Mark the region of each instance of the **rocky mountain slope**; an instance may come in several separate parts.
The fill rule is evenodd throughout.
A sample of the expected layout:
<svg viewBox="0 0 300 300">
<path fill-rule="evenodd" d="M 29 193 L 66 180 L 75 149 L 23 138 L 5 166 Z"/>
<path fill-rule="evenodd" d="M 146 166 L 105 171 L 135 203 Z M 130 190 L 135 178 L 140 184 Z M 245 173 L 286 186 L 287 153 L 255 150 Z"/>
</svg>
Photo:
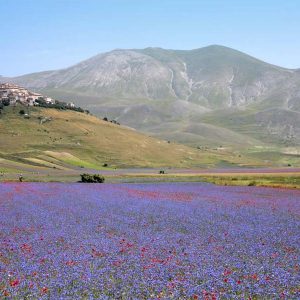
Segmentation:
<svg viewBox="0 0 300 300">
<path fill-rule="evenodd" d="M 71 100 L 97 114 L 116 119 L 120 122 L 156 136 L 189 144 L 214 146 L 218 145 L 251 147 L 265 145 L 300 146 L 300 71 L 286 69 L 268 64 L 238 51 L 222 46 L 209 46 L 204 48 L 188 51 L 167 50 L 159 48 L 148 48 L 141 50 L 116 50 L 98 55 L 67 69 L 31 74 L 9 79 L 12 81 L 53 97 Z"/>
</svg>

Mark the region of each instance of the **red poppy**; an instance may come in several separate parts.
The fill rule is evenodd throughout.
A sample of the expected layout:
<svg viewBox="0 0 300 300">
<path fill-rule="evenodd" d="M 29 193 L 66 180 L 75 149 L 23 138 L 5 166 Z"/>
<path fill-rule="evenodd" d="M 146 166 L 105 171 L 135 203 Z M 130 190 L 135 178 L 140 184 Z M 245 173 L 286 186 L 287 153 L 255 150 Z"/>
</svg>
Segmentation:
<svg viewBox="0 0 300 300">
<path fill-rule="evenodd" d="M 43 287 L 42 289 L 41 287 L 41 292 L 42 294 L 46 294 L 47 293 L 49 289 L 47 287 Z"/>
<path fill-rule="evenodd" d="M 10 281 L 10 285 L 11 287 L 15 287 L 19 285 L 20 281 L 17 279 L 15 280 Z"/>
<path fill-rule="evenodd" d="M 253 280 L 258 280 L 258 275 L 257 274 L 253 274 L 252 277 Z"/>
<path fill-rule="evenodd" d="M 66 263 L 67 266 L 74 266 L 76 263 L 72 260 L 68 261 Z"/>
<path fill-rule="evenodd" d="M 230 269 L 225 269 L 223 273 L 224 276 L 227 276 L 233 273 L 232 272 Z"/>
</svg>

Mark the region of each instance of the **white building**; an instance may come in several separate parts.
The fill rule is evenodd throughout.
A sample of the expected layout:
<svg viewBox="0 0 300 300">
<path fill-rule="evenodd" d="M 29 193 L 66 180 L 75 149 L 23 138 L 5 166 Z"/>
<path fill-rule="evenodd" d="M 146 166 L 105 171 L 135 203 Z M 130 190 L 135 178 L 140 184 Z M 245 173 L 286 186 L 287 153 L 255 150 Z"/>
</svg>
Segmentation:
<svg viewBox="0 0 300 300">
<path fill-rule="evenodd" d="M 55 100 L 54 100 L 50 97 L 44 97 L 45 102 L 48 104 L 55 104 Z"/>
<path fill-rule="evenodd" d="M 76 105 L 72 102 L 68 102 L 67 105 L 69 107 L 74 108 L 75 106 Z"/>
</svg>

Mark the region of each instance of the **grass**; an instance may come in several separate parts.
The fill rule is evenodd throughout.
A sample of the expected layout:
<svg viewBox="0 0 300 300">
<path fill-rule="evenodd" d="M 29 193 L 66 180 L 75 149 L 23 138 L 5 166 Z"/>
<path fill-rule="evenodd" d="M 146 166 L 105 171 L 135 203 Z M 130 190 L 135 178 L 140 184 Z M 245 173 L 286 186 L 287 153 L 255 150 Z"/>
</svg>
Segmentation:
<svg viewBox="0 0 300 300">
<path fill-rule="evenodd" d="M 263 165 L 259 159 L 255 158 L 240 157 L 234 153 L 211 150 L 202 150 L 150 137 L 131 129 L 103 121 L 93 116 L 72 111 L 64 111 L 35 107 L 30 109 L 30 119 L 25 119 L 17 113 L 23 107 L 6 107 L 0 118 L 0 149 L 1 157 L 25 164 L 48 167 L 54 167 L 75 168 L 82 167 L 90 169 L 102 170 L 105 163 L 110 168 L 121 168 L 144 167 L 154 168 L 159 167 L 178 167 L 182 168 L 201 167 L 214 167 L 224 163 L 230 165 L 253 165 Z M 40 125 L 39 116 L 49 117 L 53 120 Z"/>
<path fill-rule="evenodd" d="M 45 154 L 52 158 L 72 166 L 84 168 L 88 168 L 97 170 L 108 169 L 112 169 L 110 168 L 103 168 L 105 167 L 98 165 L 100 164 L 92 163 L 88 162 L 78 158 L 71 154 L 66 152 L 65 152 L 45 151 Z"/>
<path fill-rule="evenodd" d="M 15 168 L 4 167 L 0 167 L 0 175 L 9 174 L 15 174 L 19 173 L 19 169 Z M 23 170 L 23 174 L 24 172 L 26 173 L 28 172 L 24 171 Z"/>
<path fill-rule="evenodd" d="M 203 182 L 210 183 L 218 185 L 239 186 L 257 186 L 266 187 L 289 188 L 300 188 L 300 173 L 291 176 L 286 174 L 280 175 L 269 175 L 264 174 L 256 175 L 253 174 L 249 175 L 239 174 L 237 177 L 236 174 L 232 175 L 228 174 L 216 175 L 182 174 L 171 174 L 163 175 L 159 176 L 155 174 L 132 174 L 113 176 L 106 176 L 106 182 L 124 182 L 128 183 L 163 182 Z"/>
<path fill-rule="evenodd" d="M 289 188 L 300 188 L 300 172 L 290 173 L 220 173 L 178 173 L 158 174 L 157 169 L 150 173 L 139 173 L 134 170 L 127 173 L 119 174 L 118 171 L 112 171 L 104 175 L 106 183 L 149 183 L 158 182 L 204 182 L 218 185 L 239 186 L 259 186 L 266 187 Z M 66 172 L 55 170 L 47 173 L 32 173 L 24 174 L 24 181 L 51 182 L 76 182 L 80 180 L 80 172 Z M 18 174 L 8 173 L 6 175 L 1 177 L 0 181 L 18 181 Z"/>
<path fill-rule="evenodd" d="M 271 157 L 279 158 L 278 149 L 247 149 L 249 155 L 232 152 L 229 148 L 219 149 L 197 149 L 174 143 L 152 138 L 127 128 L 103 121 L 93 116 L 71 111 L 60 111 L 55 109 L 31 108 L 30 119 L 25 119 L 18 114 L 20 107 L 6 107 L 0 118 L 0 168 L 1 174 L 0 181 L 18 181 L 19 174 L 23 174 L 25 181 L 37 181 L 48 182 L 52 181 L 71 182 L 80 181 L 80 173 L 103 173 L 107 182 L 153 182 L 176 181 L 189 181 L 206 182 L 223 185 L 242 185 L 273 186 L 299 188 L 300 174 L 296 173 L 253 174 L 207 173 L 174 173 L 159 175 L 155 168 L 164 169 L 168 171 L 167 167 L 189 169 L 198 168 L 251 167 L 256 166 L 273 167 L 272 162 L 261 163 Z M 116 168 L 145 168 L 154 169 L 145 175 L 133 169 L 126 174 L 112 171 Z M 297 166 L 297 155 L 287 154 L 281 157 L 282 162 L 286 164 L 292 159 L 292 166 Z M 52 121 L 43 124 L 39 124 L 39 116 L 51 117 Z M 107 167 L 102 166 L 107 163 Z"/>
<path fill-rule="evenodd" d="M 202 177 L 203 181 L 219 185 L 224 185 L 247 186 L 262 186 L 269 187 L 292 188 L 300 188 L 300 174 L 296 175 L 290 175 L 286 174 L 281 176 L 275 175 L 252 175 L 244 176 L 246 175 L 236 176 L 229 175 L 223 176 L 212 176 Z"/>
<path fill-rule="evenodd" d="M 136 167 L 171 166 L 175 165 L 180 166 L 186 166 L 196 164 L 201 161 L 202 157 L 197 150 L 188 147 L 175 144 L 169 145 L 167 142 L 148 137 L 135 131 L 103 121 L 95 117 L 81 113 L 70 111 L 60 111 L 53 109 L 33 108 L 31 112 L 31 118 L 28 120 L 18 115 L 19 108 L 10 108 L 5 108 L 4 114 L 0 118 L 0 152 L 3 153 L 4 157 L 13 156 L 16 160 L 25 158 L 38 158 L 39 155 L 44 155 L 51 156 L 63 164 L 68 164 L 72 167 L 73 166 L 97 169 L 101 169 L 103 164 L 107 163 L 109 167 Z M 41 116 L 52 117 L 52 121 L 40 125 L 37 117 Z"/>
<path fill-rule="evenodd" d="M 283 154 L 281 150 L 288 146 L 299 146 L 297 139 L 291 140 L 287 139 L 287 134 L 282 133 L 274 127 L 272 132 L 267 129 L 268 122 L 275 123 L 280 127 L 280 124 L 285 124 L 285 120 L 290 118 L 294 119 L 288 114 L 296 112 L 281 110 L 279 110 L 276 119 L 273 111 L 269 111 L 263 112 L 263 116 L 259 117 L 259 112 L 262 108 L 256 107 L 261 104 L 254 104 L 249 106 L 243 111 L 239 110 L 231 111 L 227 111 L 217 110 L 207 114 L 202 117 L 201 121 L 208 124 L 227 129 L 239 134 L 250 141 L 254 142 L 255 145 L 263 145 L 267 147 L 272 147 L 277 148 L 279 154 Z M 275 156 L 271 159 L 279 164 L 282 162 Z M 275 108 L 276 106 L 273 97 L 271 107 Z M 296 122 L 294 127 L 297 127 Z"/>
</svg>

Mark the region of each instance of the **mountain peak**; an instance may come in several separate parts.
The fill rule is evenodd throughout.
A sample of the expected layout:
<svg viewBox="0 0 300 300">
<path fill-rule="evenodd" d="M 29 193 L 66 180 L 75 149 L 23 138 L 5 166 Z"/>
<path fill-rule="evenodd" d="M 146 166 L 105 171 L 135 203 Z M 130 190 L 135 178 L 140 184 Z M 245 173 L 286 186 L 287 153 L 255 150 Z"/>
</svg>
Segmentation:
<svg viewBox="0 0 300 300">
<path fill-rule="evenodd" d="M 204 48 L 211 49 L 222 49 L 233 50 L 235 49 L 222 45 L 216 44 L 213 44 L 203 47 L 197 49 L 206 49 Z"/>
<path fill-rule="evenodd" d="M 167 50 L 161 47 L 147 47 L 141 50 Z"/>
</svg>

